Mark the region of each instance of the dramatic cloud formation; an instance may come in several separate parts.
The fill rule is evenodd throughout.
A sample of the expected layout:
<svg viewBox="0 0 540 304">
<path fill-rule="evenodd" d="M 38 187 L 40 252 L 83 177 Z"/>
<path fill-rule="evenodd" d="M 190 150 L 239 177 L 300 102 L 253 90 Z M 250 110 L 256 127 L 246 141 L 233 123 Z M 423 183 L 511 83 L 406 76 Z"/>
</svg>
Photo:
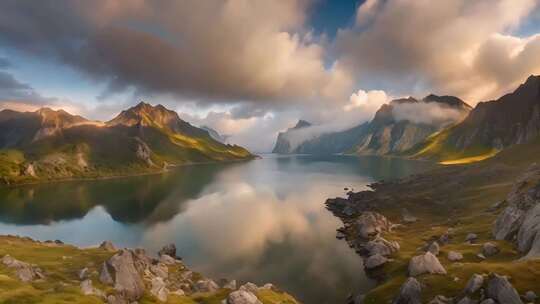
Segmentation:
<svg viewBox="0 0 540 304">
<path fill-rule="evenodd" d="M 67 1 L 60 5 L 55 1 L 25 2 L 4 0 L 0 5 L 0 43 L 42 56 L 49 56 L 77 68 L 95 78 L 108 81 L 108 87 L 101 97 L 133 87 L 143 92 L 170 93 L 180 96 L 198 97 L 200 102 L 269 101 L 286 103 L 291 100 L 318 100 L 346 96 L 350 89 L 351 79 L 337 62 L 327 69 L 323 61 L 324 49 L 309 32 L 303 30 L 307 1 L 295 0 L 263 1 L 238 0 L 232 1 L 211 0 L 161 1 L 134 1 L 99 0 L 95 1 Z"/>
<path fill-rule="evenodd" d="M 439 1 L 419 0 L 366 1 L 358 10 L 356 28 L 341 30 L 336 41 L 344 65 L 357 72 L 359 79 L 367 81 L 384 79 L 387 85 L 409 90 L 408 94 L 413 90 L 424 91 L 428 90 L 446 94 L 455 94 L 476 104 L 482 98 L 491 98 L 514 87 L 532 73 L 540 73 L 540 66 L 538 56 L 538 37 L 534 36 L 523 38 L 514 37 L 508 34 L 526 18 L 539 3 L 535 0 L 443 0 Z"/>
<path fill-rule="evenodd" d="M 351 11 L 350 20 L 336 35 L 317 34 L 309 15 L 317 8 L 318 0 L 289 0 L 259 1 L 243 0 L 123 1 L 119 0 L 71 1 L 52 0 L 32 1 L 0 0 L 0 94 L 0 106 L 21 109 L 45 105 L 70 106 L 74 111 L 94 118 L 107 119 L 122 109 L 143 99 L 151 103 L 162 103 L 177 109 L 187 102 L 199 107 L 181 115 L 196 125 L 207 125 L 223 133 L 232 135 L 232 142 L 248 146 L 256 151 L 269 151 L 278 132 L 293 126 L 298 119 L 305 119 L 317 125 L 306 136 L 349 128 L 370 119 L 375 111 L 392 96 L 439 94 L 458 96 L 473 105 L 480 101 L 497 97 L 513 89 L 531 74 L 540 74 L 540 8 L 538 0 L 361 0 L 356 12 Z M 73 92 L 80 88 L 74 83 L 54 85 L 73 90 L 54 99 L 42 97 L 57 95 L 35 91 L 61 79 L 48 80 L 57 65 L 72 70 L 79 78 L 71 81 L 85 82 L 91 93 L 79 95 Z M 23 77 L 25 73 L 11 73 L 27 57 L 48 64 L 49 70 L 27 68 L 26 74 L 32 73 L 32 79 L 44 78 L 46 85 L 37 85 Z M 429 110 L 427 120 L 452 113 Z"/>
<path fill-rule="evenodd" d="M 427 103 L 422 102 L 418 103 L 406 103 L 393 105 L 392 114 L 397 121 L 406 120 L 416 123 L 420 123 L 432 125 L 445 125 L 459 121 L 465 117 L 466 112 L 462 111 L 435 103 Z"/>
</svg>

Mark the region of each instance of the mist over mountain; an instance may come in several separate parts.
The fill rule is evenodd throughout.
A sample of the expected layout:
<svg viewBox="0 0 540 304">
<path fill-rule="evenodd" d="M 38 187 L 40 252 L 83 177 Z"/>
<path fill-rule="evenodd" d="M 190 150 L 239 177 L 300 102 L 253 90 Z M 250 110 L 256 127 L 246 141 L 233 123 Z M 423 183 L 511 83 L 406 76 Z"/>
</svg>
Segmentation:
<svg viewBox="0 0 540 304">
<path fill-rule="evenodd" d="M 431 95 L 419 100 L 411 97 L 393 100 L 388 104 L 382 105 L 371 121 L 343 130 L 334 131 L 330 129 L 324 130 L 325 126 L 312 126 L 301 128 L 292 128 L 279 135 L 274 152 L 279 153 L 322 154 L 350 153 L 384 155 L 401 152 L 411 148 L 438 130 L 463 119 L 471 107 L 458 98 L 450 96 L 442 96 Z"/>
</svg>

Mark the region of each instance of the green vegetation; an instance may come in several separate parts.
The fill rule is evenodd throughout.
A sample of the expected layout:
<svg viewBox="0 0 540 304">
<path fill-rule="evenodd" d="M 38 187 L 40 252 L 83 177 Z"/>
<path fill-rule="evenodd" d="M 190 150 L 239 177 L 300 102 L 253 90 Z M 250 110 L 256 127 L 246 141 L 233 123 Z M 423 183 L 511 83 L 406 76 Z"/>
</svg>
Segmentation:
<svg viewBox="0 0 540 304">
<path fill-rule="evenodd" d="M 531 163 L 540 161 L 540 138 L 532 142 L 511 147 L 486 160 L 472 164 L 441 167 L 427 173 L 378 187 L 376 191 L 385 198 L 378 207 L 378 211 L 397 224 L 401 219 L 401 209 L 406 208 L 419 218 L 418 222 L 407 224 L 390 233 L 384 234 L 385 238 L 398 241 L 402 249 L 393 256 L 393 261 L 385 265 L 381 271 L 384 275 L 379 285 L 367 294 L 366 303 L 387 303 L 395 297 L 406 278 L 407 267 L 411 258 L 421 253 L 421 249 L 428 241 L 436 239 L 450 228 L 454 231 L 450 243 L 441 247 L 439 259 L 447 271 L 448 275 L 423 275 L 416 278 L 426 286 L 423 290 L 423 302 L 428 302 L 437 295 L 453 296 L 460 295 L 471 275 L 495 273 L 509 276 L 511 282 L 521 295 L 530 290 L 540 294 L 540 288 L 537 283 L 540 272 L 540 260 L 519 260 L 521 256 L 512 243 L 507 241 L 493 241 L 492 224 L 501 210 L 487 211 L 494 204 L 505 199 L 517 178 Z M 476 256 L 481 250 L 481 244 L 488 241 L 496 243 L 502 252 L 494 256 L 483 260 Z M 464 259 L 458 262 L 452 262 L 447 259 L 448 251 L 456 251 L 463 254 Z M 477 244 L 464 243 L 467 233 L 476 233 L 479 238 Z"/>
<path fill-rule="evenodd" d="M 19 260 L 36 265 L 42 269 L 46 276 L 45 280 L 37 280 L 30 283 L 24 283 L 18 280 L 12 271 L 0 263 L 0 303 L 15 304 L 44 303 L 48 304 L 67 303 L 83 303 L 94 304 L 104 303 L 98 297 L 83 295 L 80 290 L 78 272 L 83 268 L 95 269 L 114 254 L 105 250 L 94 248 L 82 249 L 68 245 L 36 242 L 30 239 L 11 236 L 0 236 L 0 258 L 7 254 Z M 181 296 L 171 295 L 166 303 L 173 304 L 221 304 L 231 290 L 222 289 L 214 293 L 198 293 L 188 296 Z M 256 295 L 265 304 L 294 304 L 298 303 L 291 296 L 285 293 L 271 290 L 263 290 Z M 112 293 L 112 288 L 99 283 L 96 273 L 92 273 L 91 278 L 95 287 L 108 293 Z M 138 302 L 142 304 L 160 303 L 148 293 Z"/>
</svg>

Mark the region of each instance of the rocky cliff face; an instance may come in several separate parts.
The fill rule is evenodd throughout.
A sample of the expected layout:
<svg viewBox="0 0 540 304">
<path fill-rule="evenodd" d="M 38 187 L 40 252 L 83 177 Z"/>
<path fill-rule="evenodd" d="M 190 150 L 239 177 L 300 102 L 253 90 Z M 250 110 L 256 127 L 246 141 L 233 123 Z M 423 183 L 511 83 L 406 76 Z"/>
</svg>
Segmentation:
<svg viewBox="0 0 540 304">
<path fill-rule="evenodd" d="M 288 142 L 283 139 L 287 134 L 280 133 L 282 139 L 278 138 L 279 149 L 273 149 L 282 153 L 323 154 L 353 153 L 371 155 L 382 155 L 397 154 L 410 149 L 423 141 L 430 135 L 446 126 L 464 118 L 471 108 L 457 97 L 430 95 L 420 100 L 411 97 L 394 100 L 388 104 L 383 105 L 376 113 L 372 121 L 365 123 L 344 131 L 327 133 L 305 140 L 294 147 L 287 146 Z M 433 119 L 426 117 L 413 122 L 409 116 L 422 115 L 428 116 L 433 108 L 440 112 L 452 111 L 452 116 L 448 118 L 440 116 Z"/>
<path fill-rule="evenodd" d="M 291 128 L 284 132 L 279 133 L 272 153 L 287 154 L 292 153 L 296 153 L 292 142 L 295 131 L 297 131 L 301 129 L 310 127 L 311 125 L 310 123 L 304 120 L 299 120 L 295 126 Z"/>
<path fill-rule="evenodd" d="M 478 157 L 498 151 L 515 144 L 526 143 L 540 135 L 540 76 L 530 76 L 525 83 L 521 85 L 513 92 L 493 101 L 479 103 L 462 122 L 446 130 L 420 148 L 416 156 L 422 158 L 428 158 L 441 160 L 464 157 Z"/>
</svg>

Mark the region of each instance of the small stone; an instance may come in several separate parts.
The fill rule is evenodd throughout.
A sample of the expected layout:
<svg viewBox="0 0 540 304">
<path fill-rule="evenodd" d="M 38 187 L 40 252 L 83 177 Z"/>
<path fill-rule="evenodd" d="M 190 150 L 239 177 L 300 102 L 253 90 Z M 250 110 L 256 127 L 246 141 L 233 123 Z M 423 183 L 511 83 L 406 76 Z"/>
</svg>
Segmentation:
<svg viewBox="0 0 540 304">
<path fill-rule="evenodd" d="M 525 297 L 523 298 L 529 302 L 535 302 L 538 297 L 537 296 L 534 291 L 527 291 L 523 297 Z"/>
<path fill-rule="evenodd" d="M 223 288 L 232 290 L 236 290 L 237 284 L 236 280 L 231 280 L 227 282 L 223 285 Z"/>
<path fill-rule="evenodd" d="M 198 291 L 203 292 L 214 292 L 218 290 L 219 288 L 219 286 L 213 281 L 209 279 L 204 279 L 196 282 L 195 287 Z"/>
<path fill-rule="evenodd" d="M 438 255 L 440 251 L 440 247 L 438 243 L 435 241 L 428 246 L 427 251 L 431 252 L 434 255 Z"/>
<path fill-rule="evenodd" d="M 436 297 L 429 302 L 429 304 L 450 304 L 452 303 L 452 299 L 441 295 L 437 295 Z"/>
<path fill-rule="evenodd" d="M 447 256 L 448 260 L 452 261 L 453 262 L 459 261 L 463 259 L 463 255 L 461 253 L 454 251 L 450 251 Z"/>
<path fill-rule="evenodd" d="M 87 267 L 86 267 L 82 269 L 81 269 L 78 274 L 78 276 L 80 280 L 84 280 L 88 278 L 89 276 L 89 271 Z"/>
<path fill-rule="evenodd" d="M 475 242 L 478 238 L 477 234 L 473 233 L 470 233 L 466 236 L 465 241 L 466 242 L 472 243 Z"/>
<path fill-rule="evenodd" d="M 495 244 L 491 242 L 486 242 L 488 243 L 484 243 L 482 247 L 482 254 L 486 257 L 487 257 L 493 256 L 499 253 L 500 251 L 496 244 Z"/>
<path fill-rule="evenodd" d="M 485 260 L 486 258 L 482 253 L 478 253 L 476 256 L 482 260 Z"/>
</svg>

